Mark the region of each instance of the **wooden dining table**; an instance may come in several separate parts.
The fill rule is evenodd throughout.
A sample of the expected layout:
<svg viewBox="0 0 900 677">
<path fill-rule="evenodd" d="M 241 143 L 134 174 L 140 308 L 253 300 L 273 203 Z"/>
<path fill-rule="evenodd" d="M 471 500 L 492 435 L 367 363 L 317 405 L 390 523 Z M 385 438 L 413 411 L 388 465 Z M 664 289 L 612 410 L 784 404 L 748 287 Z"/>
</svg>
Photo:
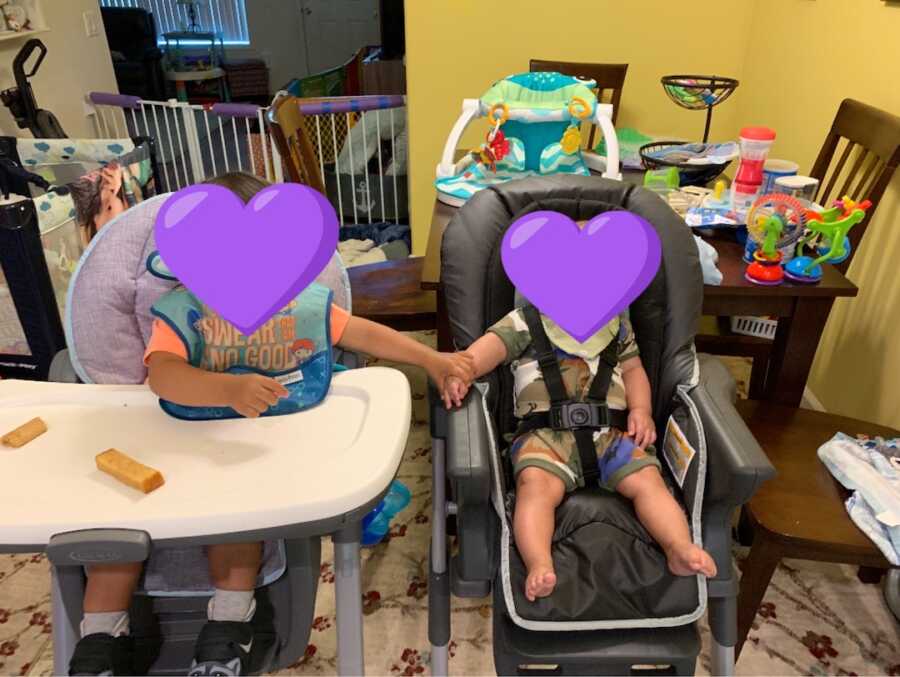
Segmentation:
<svg viewBox="0 0 900 677">
<path fill-rule="evenodd" d="M 724 276 L 721 285 L 704 285 L 702 313 L 709 316 L 771 316 L 779 319 L 770 355 L 768 370 L 760 399 L 790 406 L 799 406 L 817 348 L 829 314 L 836 297 L 856 297 L 858 288 L 832 265 L 823 265 L 823 277 L 819 284 L 805 285 L 788 281 L 776 287 L 759 286 L 748 281 L 744 276 L 746 264 L 743 260 L 743 247 L 725 235 L 707 239 L 719 253 L 718 267 Z M 448 314 L 440 279 L 441 259 L 441 243 L 444 231 L 458 209 L 435 199 L 426 252 L 422 268 L 421 285 L 423 289 L 437 291 L 437 336 L 439 350 L 453 350 Z M 623 181 L 640 184 L 644 172 L 625 171 Z M 747 336 L 748 340 L 762 341 Z"/>
</svg>

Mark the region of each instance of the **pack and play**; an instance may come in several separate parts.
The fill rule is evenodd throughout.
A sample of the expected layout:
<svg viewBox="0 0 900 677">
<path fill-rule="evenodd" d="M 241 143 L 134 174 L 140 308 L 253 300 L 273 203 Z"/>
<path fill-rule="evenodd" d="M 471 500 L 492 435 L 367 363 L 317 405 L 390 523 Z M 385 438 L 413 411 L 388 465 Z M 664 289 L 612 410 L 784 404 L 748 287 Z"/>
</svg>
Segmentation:
<svg viewBox="0 0 900 677">
<path fill-rule="evenodd" d="M 620 179 L 618 142 L 612 122 L 612 104 L 598 103 L 595 92 L 596 82 L 553 72 L 530 72 L 510 76 L 497 82 L 479 99 L 464 99 L 462 110 L 445 144 L 435 183 L 439 200 L 451 205 L 461 205 L 483 188 L 526 177 L 559 174 L 588 176 L 590 168 L 601 171 L 606 178 Z M 484 142 L 456 163 L 454 156 L 463 133 L 471 121 L 486 116 L 488 125 Z M 583 123 L 598 124 L 603 134 L 606 158 L 583 151 L 581 128 Z"/>
<path fill-rule="evenodd" d="M 5 168 L 4 194 L 0 200 L 0 377 L 45 379 L 54 354 L 65 347 L 61 320 L 68 286 L 87 241 L 108 220 L 107 213 L 117 214 L 155 194 L 157 170 L 152 144 L 146 138 L 80 139 L 32 139 L 0 137 L 0 158 Z"/>
</svg>

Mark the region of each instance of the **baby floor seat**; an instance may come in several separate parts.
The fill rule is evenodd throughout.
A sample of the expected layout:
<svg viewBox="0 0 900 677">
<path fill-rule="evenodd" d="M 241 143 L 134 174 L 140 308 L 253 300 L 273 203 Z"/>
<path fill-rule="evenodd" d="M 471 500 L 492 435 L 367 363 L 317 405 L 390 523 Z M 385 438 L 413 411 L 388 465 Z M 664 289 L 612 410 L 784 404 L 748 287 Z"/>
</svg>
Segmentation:
<svg viewBox="0 0 900 677">
<path fill-rule="evenodd" d="M 552 554 L 559 583 L 551 595 L 532 603 L 523 598 L 525 570 L 512 536 L 513 484 L 504 437 L 515 430 L 513 377 L 508 368 L 500 367 L 468 395 L 463 407 L 446 414 L 440 406 L 433 410 L 433 459 L 436 491 L 441 492 L 445 474 L 449 478 L 457 525 L 459 551 L 448 563 L 443 531 L 445 501 L 435 498 L 435 529 L 432 545 L 431 628 L 435 674 L 445 674 L 444 656 L 449 636 L 449 594 L 480 597 L 492 592 L 494 600 L 494 658 L 498 674 L 528 674 L 522 665 L 557 665 L 560 674 L 631 674 L 635 664 L 663 665 L 676 674 L 692 674 L 701 645 L 694 623 L 708 608 L 714 640 L 714 674 L 729 674 L 733 667 L 736 583 L 730 550 L 730 516 L 773 470 L 731 405 L 734 384 L 719 361 L 697 358 L 692 341 L 702 302 L 702 278 L 696 247 L 688 227 L 663 203 L 645 189 L 598 177 L 556 176 L 517 180 L 479 192 L 452 219 L 443 238 L 441 274 L 454 343 L 464 349 L 515 306 L 515 292 L 500 263 L 501 239 L 511 223 L 528 212 L 550 209 L 584 221 L 608 210 L 629 210 L 652 223 L 662 242 L 663 262 L 654 280 L 628 310 L 652 389 L 658 453 L 665 481 L 686 512 L 694 541 L 709 550 L 717 562 L 717 578 L 672 576 L 662 551 L 640 524 L 629 501 L 598 488 L 585 488 L 567 496 L 557 509 Z"/>
<path fill-rule="evenodd" d="M 50 380 L 102 384 L 144 384 L 147 374 L 142 359 L 154 320 L 150 310 L 153 303 L 176 284 L 147 272 L 148 257 L 156 250 L 153 231 L 157 212 L 170 194 L 162 194 L 141 203 L 105 226 L 89 245 L 74 274 L 69 290 L 64 321 L 68 351 L 59 355 L 51 368 Z M 206 617 L 206 604 L 213 591 L 204 552 L 200 547 L 151 550 L 131 613 L 139 671 L 152 674 L 185 674 L 191 663 L 194 641 Z M 313 612 L 320 565 L 320 541 L 317 537 L 265 542 L 263 563 L 257 584 L 256 636 L 249 668 L 254 671 L 283 668 L 300 658 L 305 650 Z M 333 290 L 333 302 L 350 311 L 350 282 L 337 253 L 316 281 Z M 81 599 L 70 599 L 72 608 L 80 608 Z"/>
<path fill-rule="evenodd" d="M 601 170 L 607 178 L 619 179 L 618 145 L 611 119 L 613 106 L 596 102 L 595 82 L 557 73 L 534 72 L 513 75 L 497 82 L 478 100 L 464 100 L 463 109 L 446 142 L 435 182 L 438 199 L 454 206 L 461 205 L 483 188 L 516 179 L 557 174 L 589 175 L 587 156 L 582 150 L 580 128 L 584 122 L 597 123 L 602 130 L 607 150 L 607 159 L 600 165 L 592 163 L 591 168 Z M 454 164 L 454 155 L 463 132 L 471 121 L 479 117 L 487 117 L 489 128 L 486 143 Z"/>
</svg>

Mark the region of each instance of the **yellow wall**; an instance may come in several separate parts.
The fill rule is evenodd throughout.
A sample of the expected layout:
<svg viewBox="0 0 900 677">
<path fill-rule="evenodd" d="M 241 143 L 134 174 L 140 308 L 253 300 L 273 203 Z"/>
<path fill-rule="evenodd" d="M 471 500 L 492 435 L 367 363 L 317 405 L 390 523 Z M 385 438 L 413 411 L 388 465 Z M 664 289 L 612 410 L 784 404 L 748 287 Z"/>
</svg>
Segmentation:
<svg viewBox="0 0 900 677">
<path fill-rule="evenodd" d="M 93 11 L 100 21 L 98 0 L 43 0 L 44 19 L 51 31 L 36 36 L 47 46 L 48 52 L 36 76 L 30 80 L 39 107 L 54 113 L 67 133 L 73 138 L 94 136 L 90 121 L 85 115 L 83 102 L 86 94 L 91 91 L 118 92 L 110 55 L 102 23 L 96 36 L 86 37 L 82 12 Z M 0 41 L 0 90 L 16 85 L 11 68 L 13 58 L 25 42 L 24 38 Z M 7 109 L 3 106 L 0 110 L 0 133 L 5 135 L 30 137 L 31 133 L 18 127 Z"/>
<path fill-rule="evenodd" d="M 747 0 L 720 0 L 716 2 L 674 2 L 670 0 L 570 0 L 523 0 L 494 2 L 483 0 L 406 0 L 406 32 L 413 247 L 416 254 L 424 254 L 434 198 L 433 177 L 446 139 L 459 113 L 463 98 L 478 98 L 493 82 L 513 73 L 528 71 L 529 58 L 592 62 L 630 63 L 617 124 L 647 132 L 694 138 L 702 135 L 705 113 L 681 109 L 667 98 L 660 83 L 660 76 L 680 72 L 714 73 L 741 79 L 754 2 Z M 740 87 L 729 101 L 723 103 L 714 113 L 711 139 L 733 134 L 741 92 Z M 466 143 L 473 146 L 487 129 L 483 120 L 472 123 Z M 710 30 L 704 41 L 687 41 L 684 36 L 703 31 L 703 26 L 726 26 L 728 30 Z"/>
<path fill-rule="evenodd" d="M 674 2 L 667 0 L 573 0 L 563 3 L 540 0 L 497 3 L 480 0 L 406 0 L 407 61 L 413 250 L 424 254 L 434 198 L 433 181 L 443 144 L 460 110 L 462 98 L 476 98 L 498 78 L 528 69 L 528 58 L 630 63 L 617 126 L 698 139 L 703 129 L 703 113 L 679 109 L 667 99 L 658 81 L 661 75 L 682 71 L 736 77 L 741 83 L 734 96 L 715 110 L 711 139 L 733 138 L 743 124 L 769 124 L 779 133 L 772 155 L 797 161 L 808 172 L 842 98 L 852 97 L 900 115 L 900 3 L 877 0 L 733 0 Z M 837 301 L 822 340 L 808 385 L 828 410 L 900 428 L 900 277 L 896 272 L 900 254 L 900 176 L 897 172 L 848 274 L 862 290 L 857 298 Z M 472 145 L 485 130 L 483 120 L 464 141 Z M 703 34 L 705 40 L 692 42 L 684 36 Z"/>
<path fill-rule="evenodd" d="M 774 155 L 795 160 L 806 170 L 810 169 L 841 100 L 850 96 L 900 116 L 900 4 L 853 0 L 758 0 L 750 33 L 756 39 L 764 35 L 767 45 L 751 44 L 745 64 L 738 115 L 743 122 L 771 125 L 778 132 Z M 808 386 L 829 411 L 900 428 L 900 276 L 896 273 L 900 256 L 900 172 L 896 173 L 847 275 L 861 288 L 857 298 L 836 301 L 820 346 Z"/>
</svg>

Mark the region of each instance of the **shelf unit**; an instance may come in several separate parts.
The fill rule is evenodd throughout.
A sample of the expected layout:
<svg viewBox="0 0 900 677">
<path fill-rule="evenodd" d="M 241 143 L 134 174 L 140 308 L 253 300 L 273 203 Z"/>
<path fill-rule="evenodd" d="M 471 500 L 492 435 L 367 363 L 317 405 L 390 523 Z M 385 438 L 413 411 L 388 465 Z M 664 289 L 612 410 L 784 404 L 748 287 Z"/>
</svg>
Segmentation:
<svg viewBox="0 0 900 677">
<path fill-rule="evenodd" d="M 0 41 L 6 41 L 16 39 L 25 39 L 40 34 L 48 32 L 50 29 L 46 22 L 42 0 L 13 0 L 10 4 L 14 4 L 22 7 L 26 12 L 31 25 L 31 29 L 22 31 L 0 30 Z M 6 28 L 5 21 L 0 16 L 0 27 Z"/>
</svg>

